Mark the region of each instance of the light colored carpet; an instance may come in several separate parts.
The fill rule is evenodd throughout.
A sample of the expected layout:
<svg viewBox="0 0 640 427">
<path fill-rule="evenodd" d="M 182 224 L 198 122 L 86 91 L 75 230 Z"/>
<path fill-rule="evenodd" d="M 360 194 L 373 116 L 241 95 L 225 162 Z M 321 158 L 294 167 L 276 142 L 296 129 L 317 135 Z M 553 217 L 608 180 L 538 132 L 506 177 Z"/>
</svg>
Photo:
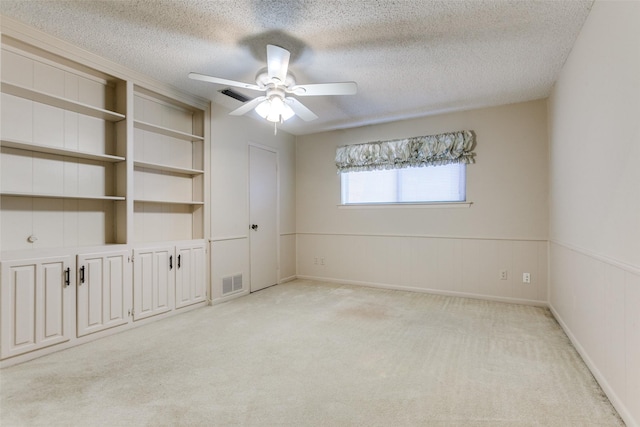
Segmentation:
<svg viewBox="0 0 640 427">
<path fill-rule="evenodd" d="M 216 306 L 199 309 L 0 371 L 1 377 L 1 426 L 181 426 L 619 426 L 623 423 L 548 310 L 539 308 L 476 300 L 297 280 Z"/>
</svg>

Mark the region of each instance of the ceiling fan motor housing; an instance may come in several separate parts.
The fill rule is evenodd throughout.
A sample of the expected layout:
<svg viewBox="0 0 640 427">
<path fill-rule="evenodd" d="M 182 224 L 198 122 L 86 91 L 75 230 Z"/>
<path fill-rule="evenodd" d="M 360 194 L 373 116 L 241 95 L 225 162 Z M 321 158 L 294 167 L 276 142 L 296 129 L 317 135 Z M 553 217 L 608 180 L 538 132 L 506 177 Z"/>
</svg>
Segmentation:
<svg viewBox="0 0 640 427">
<path fill-rule="evenodd" d="M 260 70 L 256 76 L 256 84 L 261 87 L 268 88 L 271 84 L 275 87 L 284 87 L 286 91 L 295 86 L 296 83 L 295 78 L 291 73 L 288 73 L 286 77 L 284 83 L 275 77 L 270 79 L 268 72 L 266 68 Z"/>
</svg>

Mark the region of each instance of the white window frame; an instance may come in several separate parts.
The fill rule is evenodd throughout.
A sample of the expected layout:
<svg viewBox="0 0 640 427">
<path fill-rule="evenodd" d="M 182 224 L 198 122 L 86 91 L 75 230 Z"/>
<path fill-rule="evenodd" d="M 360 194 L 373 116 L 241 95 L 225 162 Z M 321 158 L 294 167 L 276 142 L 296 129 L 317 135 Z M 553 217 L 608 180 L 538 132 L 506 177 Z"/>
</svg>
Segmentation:
<svg viewBox="0 0 640 427">
<path fill-rule="evenodd" d="M 412 170 L 423 170 L 428 169 L 425 173 L 432 174 L 435 168 L 446 167 L 448 166 L 457 168 L 457 175 L 460 179 L 454 185 L 463 186 L 457 189 L 460 199 L 455 201 L 453 197 L 437 201 L 438 197 L 425 197 L 419 200 L 412 199 L 407 201 L 399 200 L 401 195 L 402 183 L 402 171 L 407 170 L 407 168 L 397 169 L 392 169 L 380 171 L 344 172 L 340 174 L 340 195 L 341 201 L 338 206 L 342 208 L 373 208 L 396 207 L 468 207 L 472 204 L 467 200 L 466 185 L 467 187 L 466 172 L 466 164 L 460 163 L 441 166 L 432 166 L 416 168 L 408 168 Z M 375 201 L 369 200 L 350 201 L 348 198 L 348 187 L 349 183 L 348 179 L 351 174 L 358 174 L 379 173 L 391 175 L 395 181 L 393 194 L 388 194 L 389 197 L 384 200 L 379 200 Z M 455 189 L 450 190 L 455 193 Z"/>
</svg>

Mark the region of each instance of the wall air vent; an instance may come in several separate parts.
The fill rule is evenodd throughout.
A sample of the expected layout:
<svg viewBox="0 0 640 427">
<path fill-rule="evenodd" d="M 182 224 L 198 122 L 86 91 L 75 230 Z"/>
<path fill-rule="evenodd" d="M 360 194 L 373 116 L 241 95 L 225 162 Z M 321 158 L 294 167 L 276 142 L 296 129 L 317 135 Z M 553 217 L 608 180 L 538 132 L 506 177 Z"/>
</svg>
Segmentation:
<svg viewBox="0 0 640 427">
<path fill-rule="evenodd" d="M 248 97 L 231 89 L 232 88 L 226 88 L 222 90 L 219 90 L 219 92 L 225 95 L 235 99 L 243 103 L 251 99 L 251 98 Z"/>
<path fill-rule="evenodd" d="M 225 294 L 233 291 L 233 286 L 232 277 L 227 277 L 223 278 L 223 289 L 222 293 Z"/>
<path fill-rule="evenodd" d="M 242 278 L 242 274 L 237 275 L 233 276 L 233 291 L 240 290 L 243 288 Z"/>
<path fill-rule="evenodd" d="M 243 281 L 242 274 L 238 274 L 234 276 L 224 277 L 222 280 L 222 295 L 232 292 L 238 291 L 243 289 Z"/>
</svg>

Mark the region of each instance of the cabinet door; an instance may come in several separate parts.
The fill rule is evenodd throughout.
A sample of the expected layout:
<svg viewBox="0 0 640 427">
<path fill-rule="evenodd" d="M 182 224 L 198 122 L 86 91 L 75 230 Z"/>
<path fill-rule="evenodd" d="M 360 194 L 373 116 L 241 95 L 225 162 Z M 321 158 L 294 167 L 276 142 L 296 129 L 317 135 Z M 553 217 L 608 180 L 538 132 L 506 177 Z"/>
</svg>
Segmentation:
<svg viewBox="0 0 640 427">
<path fill-rule="evenodd" d="M 128 323 L 128 313 L 130 309 L 131 279 L 130 265 L 127 250 L 118 252 L 78 255 L 77 264 L 78 268 L 77 291 L 77 336 L 82 336 L 124 324 Z"/>
<path fill-rule="evenodd" d="M 5 262 L 1 263 L 1 276 L 0 303 L 1 311 L 0 320 L 1 326 L 0 331 L 1 335 L 0 358 L 5 358 L 68 341 L 71 334 L 70 318 L 72 307 L 72 291 L 69 286 L 73 269 L 71 256 L 43 259 Z"/>
<path fill-rule="evenodd" d="M 133 284 L 133 305 L 134 309 L 133 316 L 134 321 L 145 318 L 172 310 L 174 306 L 175 273 L 176 263 L 174 247 L 154 247 L 156 248 L 138 249 L 134 250 L 134 258 L 133 269 L 134 273 Z"/>
<path fill-rule="evenodd" d="M 176 309 L 206 300 L 206 266 L 205 262 L 206 256 L 204 244 L 197 244 L 188 246 L 176 246 L 177 263 L 176 268 L 176 281 L 175 285 L 176 291 Z"/>
</svg>

